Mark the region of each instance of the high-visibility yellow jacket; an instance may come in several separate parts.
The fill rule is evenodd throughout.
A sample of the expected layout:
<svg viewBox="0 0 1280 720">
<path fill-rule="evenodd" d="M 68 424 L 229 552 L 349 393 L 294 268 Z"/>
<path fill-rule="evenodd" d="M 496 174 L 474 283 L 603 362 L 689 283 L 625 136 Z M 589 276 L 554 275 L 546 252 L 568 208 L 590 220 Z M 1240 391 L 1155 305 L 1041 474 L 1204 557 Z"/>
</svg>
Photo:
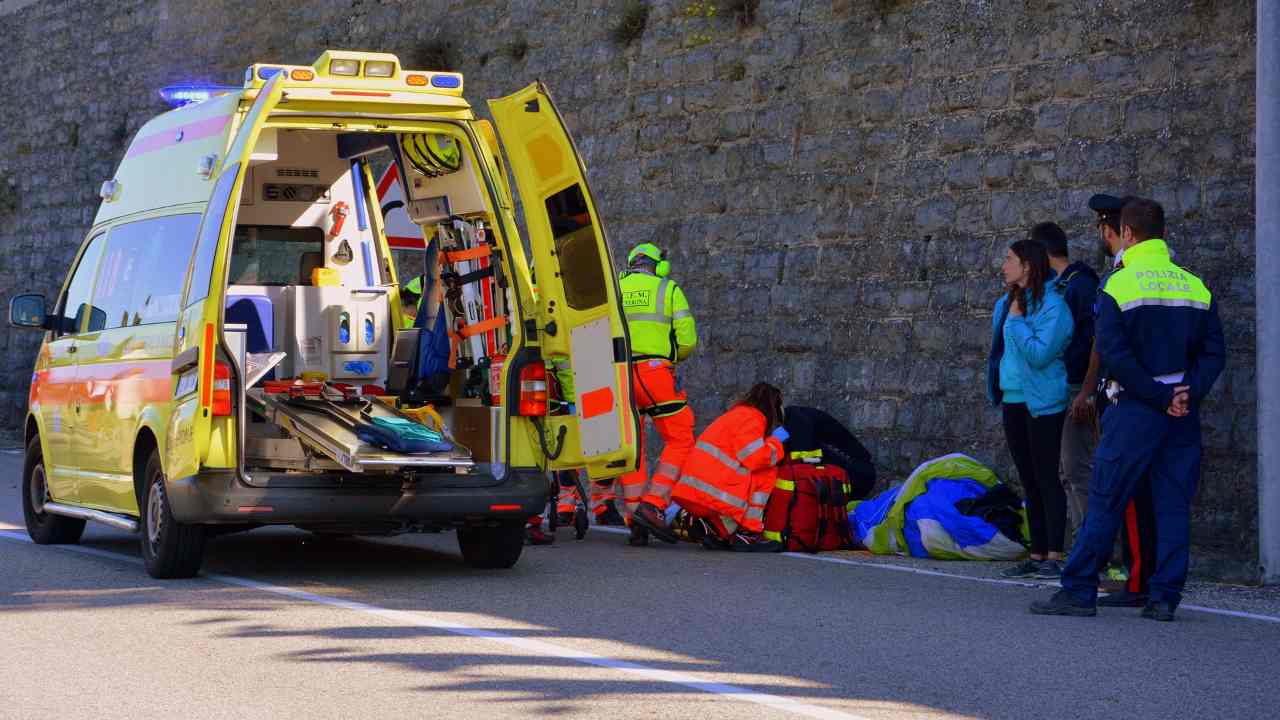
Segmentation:
<svg viewBox="0 0 1280 720">
<path fill-rule="evenodd" d="M 669 278 L 660 278 L 650 273 L 633 271 L 622 274 L 620 281 L 624 310 L 628 325 L 633 359 L 662 358 L 681 362 L 692 354 L 697 344 L 697 336 L 695 320 L 685 295 L 677 283 Z"/>
</svg>

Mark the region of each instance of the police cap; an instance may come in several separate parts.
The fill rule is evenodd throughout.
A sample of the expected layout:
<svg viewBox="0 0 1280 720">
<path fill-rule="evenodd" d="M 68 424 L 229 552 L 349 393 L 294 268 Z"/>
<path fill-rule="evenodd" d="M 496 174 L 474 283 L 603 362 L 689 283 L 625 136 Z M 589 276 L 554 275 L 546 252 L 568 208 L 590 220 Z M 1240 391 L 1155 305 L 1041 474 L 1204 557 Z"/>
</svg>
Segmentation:
<svg viewBox="0 0 1280 720">
<path fill-rule="evenodd" d="M 1089 199 L 1088 204 L 1089 208 L 1098 214 L 1119 213 L 1123 207 L 1125 201 L 1121 198 L 1104 194 L 1095 194 Z"/>
</svg>

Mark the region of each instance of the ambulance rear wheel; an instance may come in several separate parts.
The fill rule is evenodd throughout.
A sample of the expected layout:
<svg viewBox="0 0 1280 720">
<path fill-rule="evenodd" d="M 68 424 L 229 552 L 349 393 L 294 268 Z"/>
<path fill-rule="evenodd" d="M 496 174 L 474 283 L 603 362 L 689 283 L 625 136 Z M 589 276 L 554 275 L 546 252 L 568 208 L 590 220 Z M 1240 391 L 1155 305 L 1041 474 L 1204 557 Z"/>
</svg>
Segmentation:
<svg viewBox="0 0 1280 720">
<path fill-rule="evenodd" d="M 472 567 L 484 569 L 505 569 L 513 567 L 520 558 L 524 545 L 524 529 L 521 523 L 507 523 L 493 527 L 461 527 L 457 532 L 459 546 L 465 562 Z"/>
<path fill-rule="evenodd" d="M 22 500 L 25 521 L 29 536 L 36 544 L 73 544 L 79 542 L 87 521 L 59 516 L 44 512 L 44 503 L 51 499 L 47 483 L 47 474 L 43 458 L 39 437 L 34 437 L 28 445 L 25 453 Z"/>
<path fill-rule="evenodd" d="M 205 543 L 205 530 L 202 526 L 182 524 L 174 520 L 167 495 L 165 479 L 158 452 L 153 450 L 146 466 L 145 477 L 146 483 L 139 528 L 141 539 L 142 554 L 147 572 L 154 578 L 188 578 L 196 575 L 202 563 Z"/>
</svg>

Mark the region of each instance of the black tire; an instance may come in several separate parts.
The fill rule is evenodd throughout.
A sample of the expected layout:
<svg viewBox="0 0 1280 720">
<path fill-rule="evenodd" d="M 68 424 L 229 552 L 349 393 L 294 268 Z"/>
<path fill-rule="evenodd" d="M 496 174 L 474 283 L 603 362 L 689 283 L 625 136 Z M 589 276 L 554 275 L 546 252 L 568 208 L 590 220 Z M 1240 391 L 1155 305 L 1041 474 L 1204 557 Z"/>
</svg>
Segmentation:
<svg viewBox="0 0 1280 720">
<path fill-rule="evenodd" d="M 147 572 L 153 577 L 162 579 L 194 577 L 202 564 L 205 542 L 205 529 L 198 525 L 187 525 L 176 522 L 173 518 L 166 491 L 165 480 L 158 451 L 153 450 L 146 466 L 139 526 L 142 554 Z"/>
<path fill-rule="evenodd" d="M 73 544 L 79 542 L 87 521 L 43 513 L 43 503 L 49 499 L 47 487 L 47 477 L 39 437 L 34 437 L 26 447 L 22 489 L 22 504 L 27 531 L 33 542 L 44 545 L 53 544 Z"/>
<path fill-rule="evenodd" d="M 505 569 L 513 567 L 520 558 L 524 545 L 524 529 L 522 524 L 514 523 L 507 523 L 493 527 L 462 527 L 457 531 L 459 547 L 467 564 L 475 568 L 488 569 Z"/>
</svg>

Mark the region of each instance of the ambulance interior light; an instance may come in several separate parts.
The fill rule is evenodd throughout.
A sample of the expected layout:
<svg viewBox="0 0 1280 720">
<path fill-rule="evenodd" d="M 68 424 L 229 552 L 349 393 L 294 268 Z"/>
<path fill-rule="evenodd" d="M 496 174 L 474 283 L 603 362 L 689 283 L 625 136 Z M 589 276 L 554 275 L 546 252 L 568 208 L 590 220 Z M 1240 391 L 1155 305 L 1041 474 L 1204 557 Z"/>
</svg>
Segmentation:
<svg viewBox="0 0 1280 720">
<path fill-rule="evenodd" d="M 341 59 L 335 58 L 330 61 L 329 71 L 330 75 L 345 76 L 355 76 L 359 75 L 360 61 L 351 59 Z"/>
<path fill-rule="evenodd" d="M 392 77 L 394 73 L 395 63 L 388 61 L 367 61 L 365 64 L 365 77 L 378 78 L 388 78 Z"/>
<path fill-rule="evenodd" d="M 162 98 L 171 108 L 178 108 L 189 104 L 201 102 L 217 96 L 240 90 L 241 88 L 219 85 L 185 84 L 166 86 L 159 91 Z"/>
</svg>

